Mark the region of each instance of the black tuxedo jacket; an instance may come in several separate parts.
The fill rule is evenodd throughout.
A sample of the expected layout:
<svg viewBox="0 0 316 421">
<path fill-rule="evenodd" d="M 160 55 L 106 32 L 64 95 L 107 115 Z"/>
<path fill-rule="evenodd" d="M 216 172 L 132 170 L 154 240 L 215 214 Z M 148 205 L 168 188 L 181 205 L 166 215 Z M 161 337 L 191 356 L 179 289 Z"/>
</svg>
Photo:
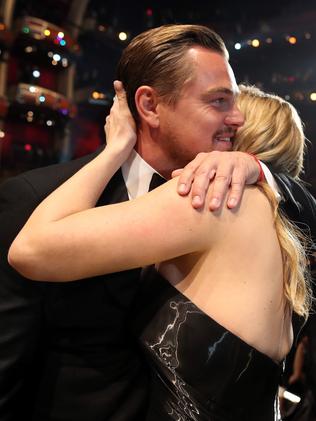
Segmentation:
<svg viewBox="0 0 316 421">
<path fill-rule="evenodd" d="M 7 263 L 8 248 L 30 214 L 43 198 L 95 156 L 96 153 L 78 160 L 31 171 L 5 181 L 0 190 L 0 421 L 12 421 L 105 421 L 142 420 L 146 402 L 147 374 L 138 357 L 136 341 L 131 339 L 128 326 L 130 315 L 130 305 L 137 290 L 139 275 L 138 269 L 71 283 L 57 284 L 31 282 L 18 275 Z M 98 205 L 121 202 L 129 199 L 120 170 L 111 181 L 101 196 Z"/>
<path fill-rule="evenodd" d="M 286 216 L 300 228 L 311 240 L 311 246 L 314 251 L 316 251 L 316 200 L 308 190 L 302 184 L 287 176 L 280 174 L 273 173 L 275 179 L 281 191 L 283 198 L 280 204 L 280 206 Z"/>
<path fill-rule="evenodd" d="M 18 275 L 7 263 L 8 248 L 30 214 L 42 199 L 96 155 L 96 153 L 81 159 L 28 172 L 5 182 L 0 190 L 0 390 L 0 421 L 29 421 L 107 421 L 142 420 L 146 404 L 147 373 L 139 358 L 135 341 L 129 335 L 128 319 L 132 317 L 131 303 L 137 291 L 139 276 L 139 270 L 117 273 L 72 283 L 56 284 L 31 282 Z M 298 202 L 309 203 L 308 224 L 315 221 L 315 199 L 308 201 L 297 184 L 287 187 L 282 177 L 280 185 L 285 197 L 284 206 L 287 211 L 292 212 L 295 220 L 306 217 L 299 212 Z M 120 170 L 113 178 L 100 198 L 98 205 L 120 202 L 129 199 Z M 294 198 L 296 193 L 300 196 L 297 202 Z M 288 194 L 293 186 L 293 195 Z"/>
</svg>

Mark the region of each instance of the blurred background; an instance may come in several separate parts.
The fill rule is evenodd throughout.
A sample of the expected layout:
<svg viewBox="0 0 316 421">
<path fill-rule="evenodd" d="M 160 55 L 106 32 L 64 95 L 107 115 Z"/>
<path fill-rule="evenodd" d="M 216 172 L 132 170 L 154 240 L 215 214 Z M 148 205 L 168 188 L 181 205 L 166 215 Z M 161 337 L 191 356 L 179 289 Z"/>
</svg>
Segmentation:
<svg viewBox="0 0 316 421">
<path fill-rule="evenodd" d="M 306 172 L 304 178 L 312 192 L 316 194 L 316 144 L 316 0 L 268 0 L 257 2 L 248 0 L 172 1 L 73 0 L 0 0 L 0 180 L 17 173 L 36 167 L 71 159 L 91 152 L 104 142 L 103 124 L 112 102 L 113 93 L 112 86 L 117 62 L 122 50 L 135 35 L 149 28 L 169 23 L 198 23 L 212 27 L 223 36 L 229 50 L 237 81 L 255 84 L 265 90 L 280 95 L 294 104 L 305 123 L 306 135 L 310 141 L 306 161 Z"/>
<path fill-rule="evenodd" d="M 184 0 L 180 1 L 150 0 L 127 1 L 123 0 L 0 0 L 0 181 L 15 174 L 37 167 L 65 161 L 90 153 L 105 142 L 103 125 L 112 103 L 113 93 L 112 82 L 115 77 L 115 69 L 122 50 L 134 36 L 147 29 L 169 23 L 196 23 L 206 25 L 216 30 L 224 39 L 228 48 L 237 81 L 254 84 L 266 91 L 278 94 L 294 104 L 305 124 L 306 135 L 309 140 L 306 158 L 304 179 L 312 193 L 316 194 L 316 0 L 267 0 L 260 2 L 252 0 Z M 283 400 L 283 419 L 290 421 L 316 421 L 316 316 L 314 315 L 306 326 L 289 359 L 284 385 L 303 398 L 299 401 Z M 302 369 L 295 380 L 289 381 L 293 362 L 300 358 Z M 316 272 L 316 255 L 311 262 L 311 268 Z"/>
</svg>

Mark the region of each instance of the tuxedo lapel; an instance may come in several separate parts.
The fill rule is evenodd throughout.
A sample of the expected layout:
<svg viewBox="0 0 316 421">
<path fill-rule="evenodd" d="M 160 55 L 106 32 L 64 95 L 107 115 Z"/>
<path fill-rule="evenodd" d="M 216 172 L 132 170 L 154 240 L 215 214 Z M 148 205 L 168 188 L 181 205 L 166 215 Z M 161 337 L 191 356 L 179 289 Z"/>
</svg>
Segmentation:
<svg viewBox="0 0 316 421">
<path fill-rule="evenodd" d="M 97 203 L 97 206 L 101 206 L 111 204 L 118 203 L 129 200 L 128 195 L 127 189 L 125 185 L 121 170 L 120 168 L 113 176 L 103 192 L 100 197 Z"/>
</svg>

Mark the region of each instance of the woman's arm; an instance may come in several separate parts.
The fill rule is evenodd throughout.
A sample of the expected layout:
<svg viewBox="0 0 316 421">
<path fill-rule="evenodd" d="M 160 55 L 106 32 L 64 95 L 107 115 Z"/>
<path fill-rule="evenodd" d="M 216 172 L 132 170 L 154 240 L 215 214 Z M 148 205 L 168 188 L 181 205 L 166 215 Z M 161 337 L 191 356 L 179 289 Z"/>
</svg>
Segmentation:
<svg viewBox="0 0 316 421">
<path fill-rule="evenodd" d="M 212 239 L 211 233 L 205 234 L 206 229 L 204 213 L 193 209 L 189 198 L 176 195 L 176 178 L 146 195 L 135 200 L 118 204 L 88 209 L 69 215 L 69 209 L 74 209 L 72 197 L 62 196 L 65 202 L 63 206 L 65 215 L 56 220 L 51 209 L 56 206 L 53 196 L 34 213 L 11 246 L 9 256 L 10 264 L 26 277 L 35 280 L 58 281 L 69 281 L 139 267 L 169 259 L 192 252 L 205 249 L 209 246 Z M 89 168 L 84 168 L 89 178 Z M 212 213 L 209 217 L 214 217 Z"/>
</svg>

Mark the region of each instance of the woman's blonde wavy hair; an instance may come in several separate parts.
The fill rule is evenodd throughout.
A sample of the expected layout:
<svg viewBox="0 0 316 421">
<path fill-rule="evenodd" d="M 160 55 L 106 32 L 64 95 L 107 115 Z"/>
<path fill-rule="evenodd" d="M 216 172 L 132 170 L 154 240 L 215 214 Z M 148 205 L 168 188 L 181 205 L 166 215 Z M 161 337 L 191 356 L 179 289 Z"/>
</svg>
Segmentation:
<svg viewBox="0 0 316 421">
<path fill-rule="evenodd" d="M 234 149 L 255 154 L 257 158 L 269 164 L 279 172 L 298 178 L 303 169 L 303 162 L 305 147 L 305 139 L 302 122 L 295 108 L 288 102 L 276 95 L 265 93 L 256 87 L 250 86 L 240 85 L 240 93 L 237 100 L 239 107 L 246 118 L 245 124 L 239 130 L 234 145 Z"/>
<path fill-rule="evenodd" d="M 264 93 L 256 87 L 241 85 L 237 103 L 245 118 L 245 125 L 239 129 L 234 142 L 234 149 L 254 154 L 259 159 L 271 165 L 276 172 L 283 173 L 297 179 L 303 170 L 303 162 L 305 146 L 305 139 L 302 122 L 296 110 L 290 103 L 275 95 Z M 270 201 L 274 213 L 276 230 L 281 248 L 283 260 L 284 294 L 291 308 L 298 314 L 307 318 L 311 304 L 311 290 L 307 268 L 306 245 L 306 240 L 300 231 L 284 216 L 279 208 L 275 195 L 266 183 L 260 183 L 260 186 Z"/>
</svg>

